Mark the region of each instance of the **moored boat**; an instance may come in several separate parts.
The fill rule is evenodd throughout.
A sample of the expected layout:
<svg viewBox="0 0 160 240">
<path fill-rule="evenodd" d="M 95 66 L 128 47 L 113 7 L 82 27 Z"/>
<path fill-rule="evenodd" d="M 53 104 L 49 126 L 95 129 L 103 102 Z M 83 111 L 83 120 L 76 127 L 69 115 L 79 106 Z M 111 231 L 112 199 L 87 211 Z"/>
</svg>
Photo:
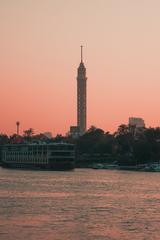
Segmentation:
<svg viewBox="0 0 160 240">
<path fill-rule="evenodd" d="M 2 167 L 15 168 L 35 169 L 54 170 L 70 170 L 74 169 L 75 165 L 75 151 L 74 146 L 73 144 L 63 143 L 55 143 L 51 144 L 12 144 L 4 145 L 2 149 Z"/>
</svg>

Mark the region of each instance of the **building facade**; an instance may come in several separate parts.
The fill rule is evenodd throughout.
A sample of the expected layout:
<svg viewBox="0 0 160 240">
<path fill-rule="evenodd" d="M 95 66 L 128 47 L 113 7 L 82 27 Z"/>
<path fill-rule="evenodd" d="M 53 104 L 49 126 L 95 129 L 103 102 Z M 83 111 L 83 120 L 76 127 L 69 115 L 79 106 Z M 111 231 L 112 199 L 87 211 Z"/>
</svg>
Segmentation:
<svg viewBox="0 0 160 240">
<path fill-rule="evenodd" d="M 136 137 L 137 136 L 141 134 L 141 132 L 142 134 L 145 128 L 145 123 L 143 119 L 141 118 L 130 117 L 129 119 L 129 123 L 128 124 L 130 132 Z"/>
<path fill-rule="evenodd" d="M 135 126 L 137 128 L 144 128 L 145 126 L 144 120 L 141 118 L 130 117 L 129 120 L 129 126 Z"/>
</svg>

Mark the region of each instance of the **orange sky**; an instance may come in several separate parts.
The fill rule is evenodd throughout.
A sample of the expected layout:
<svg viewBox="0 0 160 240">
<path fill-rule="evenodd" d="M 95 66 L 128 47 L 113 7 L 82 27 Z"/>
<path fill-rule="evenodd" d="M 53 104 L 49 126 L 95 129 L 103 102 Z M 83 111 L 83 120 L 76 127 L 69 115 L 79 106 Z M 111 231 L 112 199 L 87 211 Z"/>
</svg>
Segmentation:
<svg viewBox="0 0 160 240">
<path fill-rule="evenodd" d="M 0 25 L 0 51 L 1 55 L 0 62 L 0 132 L 11 134 L 15 132 L 15 123 L 18 119 L 21 123 L 21 133 L 32 126 L 36 133 L 50 131 L 55 135 L 59 133 L 65 134 L 71 125 L 76 125 L 76 80 L 77 70 L 80 60 L 80 45 L 84 44 L 84 61 L 87 69 L 88 109 L 88 126 L 95 125 L 107 131 L 114 132 L 121 123 L 127 123 L 130 116 L 145 118 L 146 126 L 160 126 L 160 113 L 159 109 L 160 103 L 160 33 L 159 29 L 160 23 L 160 0 L 50 0 L 1 0 L 0 5 L 0 14 L 1 18 Z"/>
</svg>

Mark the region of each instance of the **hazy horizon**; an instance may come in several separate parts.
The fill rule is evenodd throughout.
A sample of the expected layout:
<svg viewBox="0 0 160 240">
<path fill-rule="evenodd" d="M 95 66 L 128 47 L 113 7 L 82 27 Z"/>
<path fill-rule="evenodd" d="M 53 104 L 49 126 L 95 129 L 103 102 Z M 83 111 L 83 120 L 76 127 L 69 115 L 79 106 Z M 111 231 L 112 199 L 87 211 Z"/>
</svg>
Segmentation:
<svg viewBox="0 0 160 240">
<path fill-rule="evenodd" d="M 107 131 L 114 132 L 121 123 L 128 123 L 128 117 L 140 117 L 144 119 L 147 127 L 153 127 L 160 126 L 160 112 L 158 111 L 160 103 L 160 34 L 159 29 L 160 17 L 159 13 L 160 5 L 159 0 L 137 0 L 133 1 L 123 0 L 84 0 L 80 1 L 74 0 L 48 0 L 44 1 L 40 0 L 1 0 L 0 5 L 0 13 L 1 17 L 0 28 L 1 33 L 0 44 L 1 57 L 0 62 L 1 69 L 0 74 L 0 93 L 1 99 L 0 104 L 1 116 L 0 132 L 11 134 L 16 131 L 16 120 L 21 122 L 21 134 L 25 129 L 33 128 L 36 133 L 51 131 L 54 136 L 58 133 L 65 134 L 69 129 L 70 125 L 77 125 L 77 114 L 76 110 L 77 104 L 77 71 L 80 61 L 80 45 L 84 45 L 84 61 L 87 72 L 87 127 L 94 125 Z"/>
</svg>

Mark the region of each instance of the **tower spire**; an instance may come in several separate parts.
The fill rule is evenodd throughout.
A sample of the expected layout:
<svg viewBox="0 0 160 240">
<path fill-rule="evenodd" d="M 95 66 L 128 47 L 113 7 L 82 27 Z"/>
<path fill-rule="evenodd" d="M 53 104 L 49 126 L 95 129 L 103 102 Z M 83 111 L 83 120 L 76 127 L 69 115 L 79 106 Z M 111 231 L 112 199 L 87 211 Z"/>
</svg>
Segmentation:
<svg viewBox="0 0 160 240">
<path fill-rule="evenodd" d="M 83 46 L 81 44 L 81 62 L 83 62 Z"/>
</svg>

